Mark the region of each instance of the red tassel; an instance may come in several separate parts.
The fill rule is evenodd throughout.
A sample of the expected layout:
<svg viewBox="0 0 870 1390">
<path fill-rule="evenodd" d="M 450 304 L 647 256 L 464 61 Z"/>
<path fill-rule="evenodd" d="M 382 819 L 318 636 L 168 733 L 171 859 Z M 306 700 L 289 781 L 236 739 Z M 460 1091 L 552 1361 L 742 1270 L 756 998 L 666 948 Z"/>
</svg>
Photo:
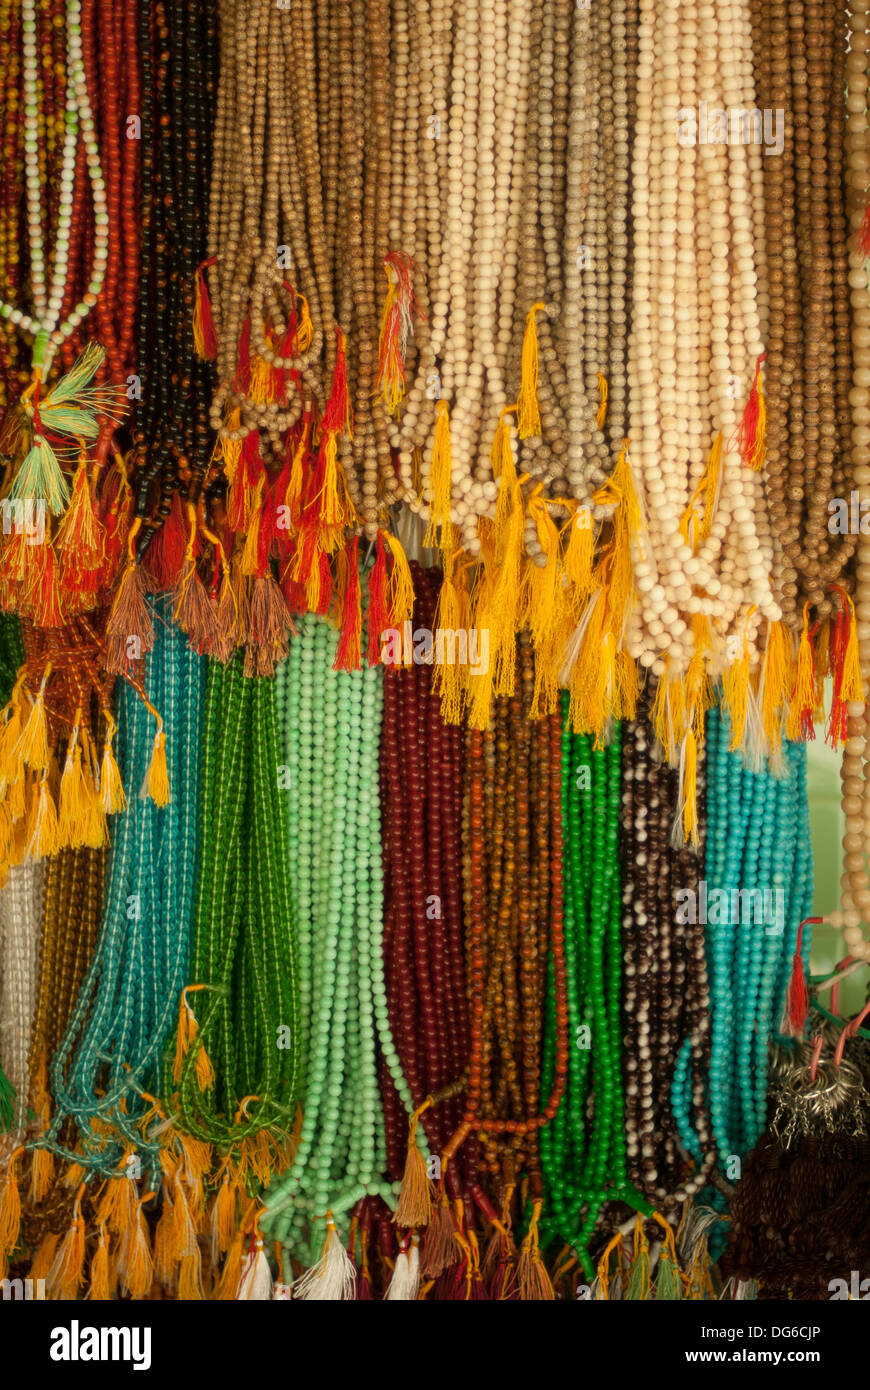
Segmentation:
<svg viewBox="0 0 870 1390">
<path fill-rule="evenodd" d="M 744 463 L 756 470 L 762 466 L 764 459 L 764 443 L 766 419 L 761 369 L 767 354 L 761 354 L 757 360 L 753 383 L 738 433 L 740 455 Z"/>
<path fill-rule="evenodd" d="M 345 334 L 337 327 L 338 347 L 330 397 L 326 405 L 321 423 L 322 435 L 345 432 L 351 439 L 353 436 L 353 415 L 348 388 Z"/>
<path fill-rule="evenodd" d="M 344 594 L 340 633 L 333 670 L 358 670 L 360 665 L 361 626 L 362 626 L 360 585 L 358 567 L 359 538 L 355 535 L 346 546 L 345 557 Z"/>
<path fill-rule="evenodd" d="M 201 264 L 196 273 L 195 284 L 195 301 L 193 319 L 193 334 L 195 351 L 200 358 L 211 361 L 216 359 L 218 346 L 208 290 L 205 278 L 204 271 L 216 263 L 216 258 L 212 257 Z"/>
<path fill-rule="evenodd" d="M 186 550 L 187 536 L 179 494 L 174 492 L 169 514 L 149 545 L 143 558 L 143 564 L 153 580 L 156 592 L 165 592 L 173 587 L 181 570 Z"/>
<path fill-rule="evenodd" d="M 33 620 L 36 626 L 46 628 L 57 628 L 63 626 L 64 618 L 61 609 L 58 576 L 58 568 L 53 546 L 49 543 L 37 548 L 43 552 L 43 564 L 39 573 L 34 576 L 34 585 L 27 597 L 32 604 Z"/>
<path fill-rule="evenodd" d="M 781 1026 L 782 1034 L 796 1038 L 803 1037 L 810 1009 L 810 1001 L 802 957 L 804 925 L 820 922 L 821 918 L 809 918 L 800 924 L 792 965 L 792 969 Z"/>
<path fill-rule="evenodd" d="M 381 635 L 389 626 L 390 609 L 389 594 L 389 577 L 387 569 L 385 548 L 381 532 L 379 530 L 376 541 L 376 556 L 374 565 L 367 582 L 368 600 L 367 627 L 367 660 L 370 667 L 380 663 Z"/>
</svg>

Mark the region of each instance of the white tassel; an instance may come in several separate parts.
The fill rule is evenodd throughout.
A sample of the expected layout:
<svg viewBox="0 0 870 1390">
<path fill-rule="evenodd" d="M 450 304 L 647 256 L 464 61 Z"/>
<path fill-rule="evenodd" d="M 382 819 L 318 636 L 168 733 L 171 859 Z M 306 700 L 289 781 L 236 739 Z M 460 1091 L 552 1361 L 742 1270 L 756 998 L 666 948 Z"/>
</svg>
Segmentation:
<svg viewBox="0 0 870 1390">
<path fill-rule="evenodd" d="M 272 1296 L 273 1301 L 289 1301 L 292 1297 L 292 1286 L 282 1282 L 277 1282 L 274 1287 L 274 1292 Z"/>
<path fill-rule="evenodd" d="M 257 1240 L 255 1252 L 248 1254 L 240 1279 L 238 1292 L 236 1296 L 237 1300 L 258 1301 L 272 1300 L 273 1291 L 273 1280 L 268 1260 L 264 1252 L 262 1240 Z"/>
<path fill-rule="evenodd" d="M 385 1300 L 406 1301 L 417 1301 L 420 1284 L 419 1253 L 419 1236 L 415 1234 L 411 1238 L 409 1249 L 400 1249 L 391 1279 L 385 1295 Z"/>
<path fill-rule="evenodd" d="M 319 1261 L 296 1281 L 293 1288 L 293 1299 L 329 1301 L 354 1300 L 356 1295 L 356 1270 L 339 1236 L 331 1213 L 327 1213 L 327 1234 L 323 1253 Z"/>
</svg>

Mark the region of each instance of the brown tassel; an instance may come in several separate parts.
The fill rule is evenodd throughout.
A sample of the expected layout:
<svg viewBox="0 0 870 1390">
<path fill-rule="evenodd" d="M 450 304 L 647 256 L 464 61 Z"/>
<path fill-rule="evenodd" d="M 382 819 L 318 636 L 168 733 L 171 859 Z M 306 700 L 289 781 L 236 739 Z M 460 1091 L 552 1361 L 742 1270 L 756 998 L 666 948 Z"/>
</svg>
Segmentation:
<svg viewBox="0 0 870 1390">
<path fill-rule="evenodd" d="M 408 1147 L 405 1169 L 397 1205 L 393 1218 L 396 1224 L 408 1228 L 429 1225 L 432 1213 L 432 1185 L 428 1176 L 426 1162 L 416 1138 L 420 1116 L 433 1104 L 430 1095 L 410 1118 Z"/>
<path fill-rule="evenodd" d="M 517 1280 L 520 1300 L 551 1301 L 555 1300 L 555 1293 L 540 1252 L 538 1234 L 538 1224 L 543 1203 L 539 1200 L 534 1202 L 529 1230 L 522 1244 L 517 1269 Z"/>
</svg>

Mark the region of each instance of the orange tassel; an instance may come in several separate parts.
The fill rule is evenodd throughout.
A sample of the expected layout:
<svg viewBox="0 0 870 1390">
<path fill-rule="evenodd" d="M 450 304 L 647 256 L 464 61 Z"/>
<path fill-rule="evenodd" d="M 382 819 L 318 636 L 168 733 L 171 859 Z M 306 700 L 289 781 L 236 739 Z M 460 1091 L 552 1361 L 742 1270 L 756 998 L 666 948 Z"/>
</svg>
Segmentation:
<svg viewBox="0 0 870 1390">
<path fill-rule="evenodd" d="M 0 1206 L 0 1254 L 10 1258 L 18 1244 L 21 1212 L 21 1206 L 15 1165 L 20 1155 L 24 1152 L 23 1147 L 19 1147 L 12 1152 L 8 1161 Z"/>
<path fill-rule="evenodd" d="M 182 990 L 179 1017 L 175 1058 L 173 1068 L 173 1079 L 176 1084 L 180 1082 L 185 1058 L 198 1036 L 198 1024 L 186 998 L 187 992 L 198 992 L 203 986 L 189 985 Z M 195 1065 L 195 1072 L 200 1089 L 204 1091 L 214 1084 L 215 1077 L 214 1070 L 203 1045 L 199 1044 Z"/>
</svg>

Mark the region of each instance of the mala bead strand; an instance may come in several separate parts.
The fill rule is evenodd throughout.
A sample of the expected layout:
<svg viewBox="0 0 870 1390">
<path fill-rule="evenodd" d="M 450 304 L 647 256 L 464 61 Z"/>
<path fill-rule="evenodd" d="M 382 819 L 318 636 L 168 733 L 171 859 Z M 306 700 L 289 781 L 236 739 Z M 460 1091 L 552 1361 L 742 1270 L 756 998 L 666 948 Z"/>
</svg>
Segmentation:
<svg viewBox="0 0 870 1390">
<path fill-rule="evenodd" d="M 302 1080 L 302 1069 L 292 910 L 289 891 L 284 810 L 279 795 L 274 680 L 244 677 L 238 653 L 224 670 L 215 662 L 208 663 L 204 724 L 199 872 L 195 898 L 191 983 L 198 985 L 199 1030 L 183 1060 L 176 1103 L 183 1132 L 218 1146 L 240 1184 L 250 1183 L 251 1145 L 266 1143 L 267 1171 L 287 1162 L 286 1136 L 293 1128 Z M 202 1077 L 202 1049 L 213 1063 L 214 1078 Z"/>
<path fill-rule="evenodd" d="M 312 887 L 302 900 L 294 898 L 294 913 L 305 920 L 301 932 L 310 952 L 308 1034 L 303 1050 L 309 1061 L 304 1087 L 302 1130 L 290 1175 L 273 1185 L 267 1197 L 269 1229 L 301 1259 L 317 1258 L 313 1247 L 321 1242 L 308 1223 L 329 1211 L 341 1223 L 367 1192 L 393 1202 L 394 1187 L 383 1176 L 387 1152 L 377 1081 L 376 1038 L 406 1110 L 413 1107 L 391 1036 L 382 954 L 383 892 L 380 861 L 377 758 L 382 698 L 382 675 L 375 667 L 352 673 L 334 670 L 335 633 L 324 621 L 308 616 L 301 620 L 302 638 L 292 646 L 289 664 L 300 683 L 300 703 L 321 733 L 317 756 L 309 762 L 288 763 L 290 818 L 311 816 Z M 284 757 L 292 759 L 296 743 L 289 740 L 290 723 L 284 727 Z"/>
<path fill-rule="evenodd" d="M 133 1123 L 138 1106 L 137 1087 L 161 1088 L 161 1051 L 176 1017 L 181 989 L 187 980 L 193 890 L 196 881 L 199 768 L 204 671 L 202 659 L 187 650 L 183 634 L 164 623 L 168 605 L 162 601 L 160 635 L 149 664 L 149 693 L 161 702 L 169 732 L 168 769 L 171 802 L 161 811 L 151 800 L 135 800 L 122 815 L 110 856 L 101 932 L 68 1027 L 52 1065 L 52 1092 L 57 1106 L 48 1143 L 60 1132 L 66 1114 L 75 1118 L 87 1145 L 94 1115 L 113 1128 L 120 1150 L 102 1149 L 99 1160 L 110 1172 L 128 1144 L 142 1145 Z M 119 747 L 122 776 L 128 786 L 141 785 L 146 776 L 152 741 L 147 711 L 129 686 L 122 689 L 119 713 Z M 113 1057 L 109 1074 L 103 1077 L 103 1057 Z"/>
<path fill-rule="evenodd" d="M 464 875 L 466 888 L 467 962 L 471 1037 L 464 1119 L 442 1153 L 442 1171 L 452 1164 L 461 1143 L 471 1134 L 478 1135 L 483 1160 L 496 1181 L 513 1183 L 524 1169 L 529 1173 L 534 1202 L 540 1198 L 539 1132 L 557 1113 L 568 1073 L 568 1059 L 564 919 L 561 862 L 554 866 L 553 854 L 561 855 L 561 815 L 554 770 L 558 766 L 559 724 L 555 716 L 537 723 L 528 720 L 535 675 L 530 647 L 520 641 L 517 670 L 522 691 L 498 704 L 499 722 L 494 732 L 469 731 L 466 752 L 467 776 Z M 555 1036 L 552 1071 L 542 1090 L 537 1061 L 531 1064 L 531 1050 L 538 1054 L 544 1034 L 548 958 L 552 954 Z M 507 795 L 487 808 L 484 789 L 495 787 L 495 768 Z M 487 772 L 486 743 L 490 744 L 494 767 Z"/>
<path fill-rule="evenodd" d="M 4 1151 L 11 1151 L 21 1142 L 28 1125 L 29 1059 L 36 1008 L 39 973 L 40 931 L 45 889 L 45 864 L 26 863 L 10 868 L 8 881 L 0 892 L 0 948 L 4 965 L 0 993 L 0 1058 L 3 1072 L 12 1089 L 14 1110 L 1 1142 Z"/>
<path fill-rule="evenodd" d="M 593 1268 L 588 1249 L 608 1193 L 634 1205 L 641 1200 L 628 1185 L 621 1083 L 620 1040 L 620 893 L 617 844 L 620 802 L 621 728 L 615 724 L 611 744 L 596 750 L 586 735 L 572 735 L 565 717 L 562 738 L 562 792 L 563 796 L 568 1024 L 570 1037 L 566 1097 L 554 1120 L 542 1133 L 542 1159 L 547 1191 L 544 1231 L 549 1239 L 558 1235 L 575 1249 L 585 1273 L 591 1277 Z M 554 1064 L 555 1052 L 551 1041 L 543 1059 L 545 1084 Z M 593 1120 L 589 1125 L 588 1102 L 590 1088 L 595 1096 Z"/>
<path fill-rule="evenodd" d="M 768 1040 L 781 1029 L 791 963 L 797 946 L 798 927 L 811 910 L 812 876 L 807 822 L 804 745 L 785 743 L 786 775 L 778 778 L 742 767 L 738 755 L 729 751 L 728 720 L 713 710 L 708 717 L 708 837 L 705 869 L 712 1024 L 710 1071 L 710 1109 L 720 1166 L 727 1168 L 728 1160 L 745 1155 L 764 1130 Z M 806 969 L 809 948 L 806 932 L 801 949 Z M 771 883 L 759 881 L 760 870 L 770 872 Z M 771 838 L 763 828 L 771 820 L 775 827 Z"/>
</svg>

